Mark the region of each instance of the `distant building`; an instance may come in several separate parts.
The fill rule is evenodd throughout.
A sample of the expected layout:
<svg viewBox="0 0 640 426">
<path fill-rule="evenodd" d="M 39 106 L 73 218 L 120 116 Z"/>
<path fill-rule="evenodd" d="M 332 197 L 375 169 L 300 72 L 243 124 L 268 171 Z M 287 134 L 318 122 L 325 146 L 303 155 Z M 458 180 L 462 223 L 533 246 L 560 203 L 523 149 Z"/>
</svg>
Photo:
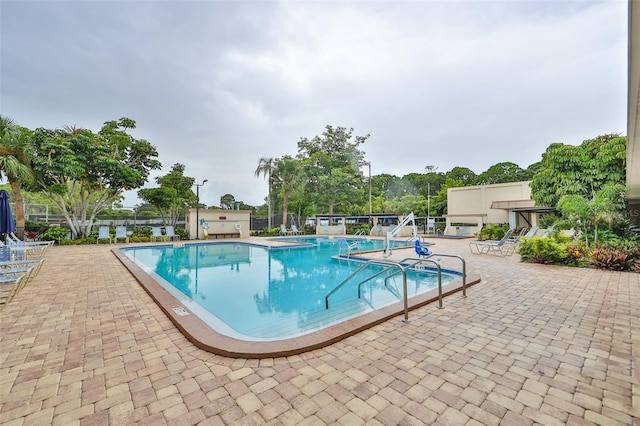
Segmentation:
<svg viewBox="0 0 640 426">
<path fill-rule="evenodd" d="M 485 224 L 509 224 L 512 228 L 523 227 L 539 226 L 539 219 L 542 214 L 553 212 L 554 208 L 546 207 L 537 207 L 531 197 L 530 181 L 449 188 L 447 201 L 448 213 L 445 217 L 446 221 L 445 235 L 472 235 L 481 230 Z"/>
</svg>

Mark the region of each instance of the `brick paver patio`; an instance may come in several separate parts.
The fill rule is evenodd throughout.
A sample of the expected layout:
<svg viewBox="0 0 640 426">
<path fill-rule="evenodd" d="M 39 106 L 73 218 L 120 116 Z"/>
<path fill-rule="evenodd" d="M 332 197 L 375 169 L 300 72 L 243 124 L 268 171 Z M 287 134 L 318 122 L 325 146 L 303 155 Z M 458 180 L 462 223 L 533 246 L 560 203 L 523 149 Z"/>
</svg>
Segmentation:
<svg viewBox="0 0 640 426">
<path fill-rule="evenodd" d="M 456 294 L 445 299 L 445 310 L 430 305 L 411 312 L 411 323 L 394 319 L 327 347 L 291 357 L 251 360 L 227 358 L 199 350 L 181 334 L 115 257 L 108 245 L 53 247 L 41 272 L 0 314 L 0 423 L 4 425 L 72 425 L 181 424 L 386 425 L 436 424 L 445 425 L 640 425 L 640 274 L 524 264 L 517 257 L 471 256 L 466 241 L 438 241 L 437 251 L 463 254 L 470 268 L 481 275 L 483 282 L 470 288 L 466 299 Z"/>
</svg>

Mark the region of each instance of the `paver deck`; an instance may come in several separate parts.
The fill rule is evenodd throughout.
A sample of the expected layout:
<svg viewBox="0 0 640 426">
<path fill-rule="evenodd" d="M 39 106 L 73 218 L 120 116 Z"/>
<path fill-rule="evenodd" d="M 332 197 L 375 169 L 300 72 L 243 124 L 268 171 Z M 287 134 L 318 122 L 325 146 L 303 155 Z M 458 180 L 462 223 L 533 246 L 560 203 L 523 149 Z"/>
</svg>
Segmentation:
<svg viewBox="0 0 640 426">
<path fill-rule="evenodd" d="M 26 286 L 0 314 L 0 423 L 4 425 L 235 424 L 318 424 L 565 425 L 640 425 L 640 274 L 519 263 L 518 255 L 505 258 L 470 255 L 467 240 L 437 240 L 437 251 L 462 254 L 468 260 L 468 268 L 481 275 L 483 282 L 468 289 L 467 299 L 457 294 L 446 298 L 443 310 L 430 305 L 412 311 L 409 324 L 395 318 L 329 346 L 299 355 L 256 360 L 227 358 L 200 350 L 186 339 L 110 251 L 113 245 L 52 247 L 39 276 Z"/>
</svg>

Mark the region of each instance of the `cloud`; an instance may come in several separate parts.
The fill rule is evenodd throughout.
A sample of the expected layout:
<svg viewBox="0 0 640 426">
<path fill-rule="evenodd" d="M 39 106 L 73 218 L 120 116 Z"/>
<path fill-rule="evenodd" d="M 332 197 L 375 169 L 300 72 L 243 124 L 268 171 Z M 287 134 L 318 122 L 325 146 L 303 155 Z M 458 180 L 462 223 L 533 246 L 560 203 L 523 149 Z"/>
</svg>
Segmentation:
<svg viewBox="0 0 640 426">
<path fill-rule="evenodd" d="M 498 162 L 512 161 L 524 167 L 537 161 L 550 142 L 578 143 L 603 133 L 626 132 L 626 2 L 524 2 L 299 2 L 129 1 L 107 2 L 22 1 L 1 3 L 2 45 L 1 112 L 29 128 L 74 125 L 98 130 L 104 121 L 126 116 L 138 122 L 134 135 L 157 145 L 166 174 L 174 163 L 185 163 L 187 175 L 210 181 L 199 192 L 205 203 L 215 205 L 226 192 L 250 204 L 260 204 L 268 192 L 265 180 L 253 177 L 259 158 L 297 154 L 297 140 L 321 134 L 326 125 L 353 127 L 356 135 L 372 134 L 363 148 L 375 174 L 423 173 L 425 165 L 436 165 L 441 172 L 460 165 L 480 173 Z M 135 193 L 127 195 L 127 204 L 136 204 Z"/>
</svg>

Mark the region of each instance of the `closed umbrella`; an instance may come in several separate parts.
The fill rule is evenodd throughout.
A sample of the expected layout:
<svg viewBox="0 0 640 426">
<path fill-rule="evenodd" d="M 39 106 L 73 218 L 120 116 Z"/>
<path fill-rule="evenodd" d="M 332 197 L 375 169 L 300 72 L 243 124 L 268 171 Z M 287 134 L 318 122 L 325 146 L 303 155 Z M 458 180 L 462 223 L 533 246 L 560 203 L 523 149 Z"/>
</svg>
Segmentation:
<svg viewBox="0 0 640 426">
<path fill-rule="evenodd" d="M 15 223 L 13 217 L 9 201 L 10 196 L 6 190 L 0 190 L 0 234 L 8 234 L 15 231 L 16 229 Z"/>
</svg>

